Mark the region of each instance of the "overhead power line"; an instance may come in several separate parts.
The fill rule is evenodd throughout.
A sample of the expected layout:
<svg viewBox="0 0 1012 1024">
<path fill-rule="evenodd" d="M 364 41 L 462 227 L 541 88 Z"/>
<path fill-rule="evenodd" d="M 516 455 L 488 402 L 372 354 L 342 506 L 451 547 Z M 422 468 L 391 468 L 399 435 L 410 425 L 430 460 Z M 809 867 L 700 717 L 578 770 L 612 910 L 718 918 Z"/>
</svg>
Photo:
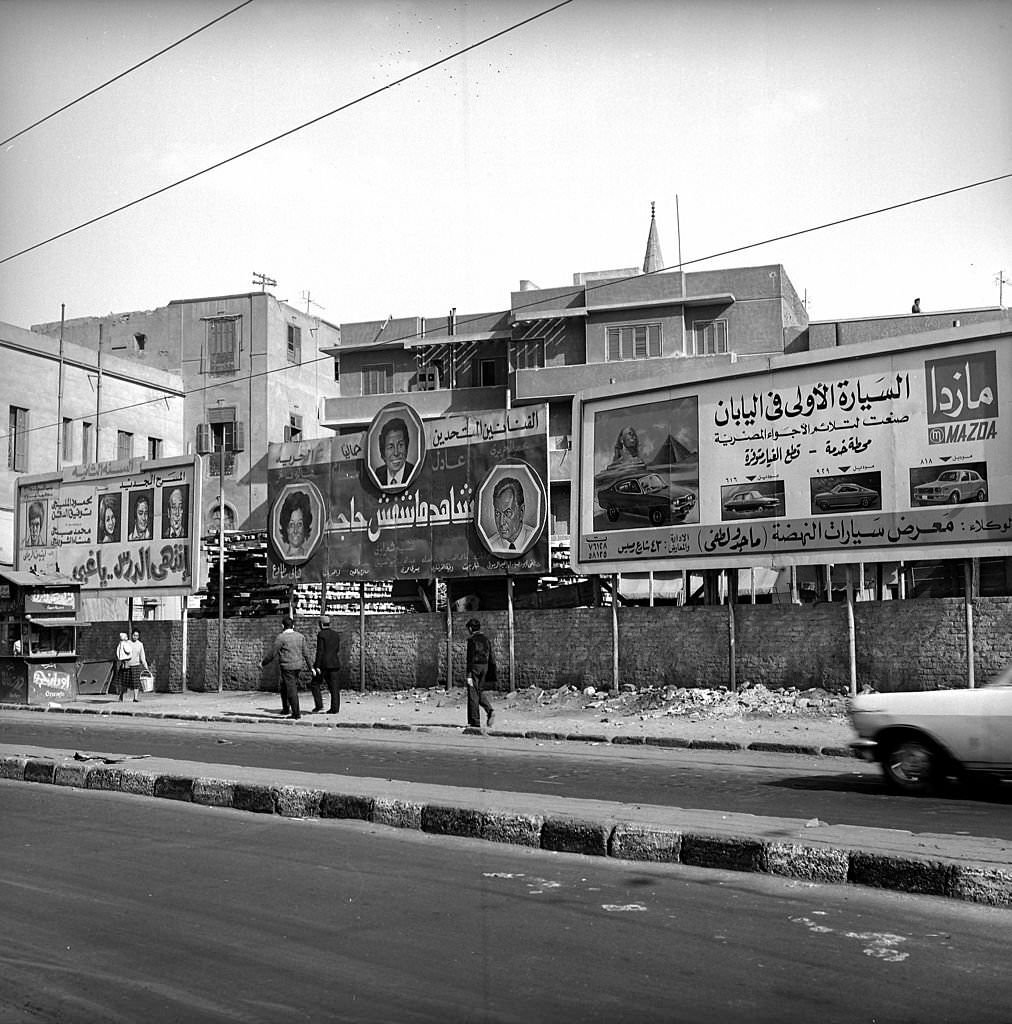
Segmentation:
<svg viewBox="0 0 1012 1024">
<path fill-rule="evenodd" d="M 180 186 L 250 154 L 264 148 L 410 80 L 464 55 L 535 21 L 573 2 L 573 0 L 562 0 L 552 6 L 412 72 L 362 95 L 310 120 L 158 189 L 0 259 L 0 265 L 19 257 Z"/>
<path fill-rule="evenodd" d="M 739 252 L 881 214 L 1011 178 L 1012 172 L 980 181 L 894 204 L 779 235 L 655 270 L 643 275 L 648 276 L 673 270 Z M 196 387 L 179 395 L 161 396 L 104 410 L 103 414 L 122 412 L 161 402 L 169 398 L 184 398 L 199 392 L 206 392 L 218 387 L 230 387 L 234 385 L 234 378 Z M 299 364 L 289 364 L 256 373 L 241 379 L 250 380 L 286 371 L 297 366 L 311 366 L 331 358 L 330 356 L 320 356 Z M 557 293 L 556 298 L 587 293 L 627 282 L 627 278 L 619 281 L 607 281 Z M 457 321 L 457 328 L 482 321 L 482 316 Z M 53 428 L 58 424 L 52 423 L 30 427 L 26 433 Z M 539 300 L 515 307 L 514 313 L 539 305 Z M 406 335 L 397 340 L 408 340 L 422 337 L 421 331 L 411 335 Z M 0 444 L 10 435 L 0 433 Z M 85 419 L 88 413 L 73 419 Z"/>
<path fill-rule="evenodd" d="M 173 43 L 71 101 L 67 103 L 0 142 L 0 147 L 11 142 L 73 106 L 149 63 L 250 4 L 254 0 L 243 0 L 245 1 Z"/>
</svg>

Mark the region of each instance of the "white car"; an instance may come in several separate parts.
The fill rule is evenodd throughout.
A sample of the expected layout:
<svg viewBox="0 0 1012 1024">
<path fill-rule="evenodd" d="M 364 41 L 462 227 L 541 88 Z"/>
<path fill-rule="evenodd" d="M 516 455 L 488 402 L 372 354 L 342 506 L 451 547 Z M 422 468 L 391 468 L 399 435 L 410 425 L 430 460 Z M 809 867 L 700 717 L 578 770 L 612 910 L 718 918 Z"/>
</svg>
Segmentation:
<svg viewBox="0 0 1012 1024">
<path fill-rule="evenodd" d="M 897 792 L 919 795 L 936 791 L 948 776 L 967 778 L 978 774 L 1012 780 L 1012 666 L 981 688 L 858 695 L 849 702 L 848 712 L 859 738 L 849 744 L 856 757 L 880 763 L 888 786 Z"/>
</svg>

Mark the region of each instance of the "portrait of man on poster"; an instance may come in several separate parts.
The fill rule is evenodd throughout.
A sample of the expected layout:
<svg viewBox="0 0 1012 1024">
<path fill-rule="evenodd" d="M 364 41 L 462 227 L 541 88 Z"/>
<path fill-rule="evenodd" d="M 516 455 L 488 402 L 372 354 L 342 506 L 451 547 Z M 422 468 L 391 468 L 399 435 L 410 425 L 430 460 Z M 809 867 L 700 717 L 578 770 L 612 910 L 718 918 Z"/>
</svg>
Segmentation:
<svg viewBox="0 0 1012 1024">
<path fill-rule="evenodd" d="M 134 541 L 152 540 L 152 514 L 153 494 L 150 488 L 130 493 L 128 499 L 129 531 L 127 540 Z"/>
<path fill-rule="evenodd" d="M 188 535 L 189 484 L 181 484 L 175 486 L 164 488 L 162 494 L 162 527 L 161 534 L 164 539 L 182 539 Z"/>
</svg>

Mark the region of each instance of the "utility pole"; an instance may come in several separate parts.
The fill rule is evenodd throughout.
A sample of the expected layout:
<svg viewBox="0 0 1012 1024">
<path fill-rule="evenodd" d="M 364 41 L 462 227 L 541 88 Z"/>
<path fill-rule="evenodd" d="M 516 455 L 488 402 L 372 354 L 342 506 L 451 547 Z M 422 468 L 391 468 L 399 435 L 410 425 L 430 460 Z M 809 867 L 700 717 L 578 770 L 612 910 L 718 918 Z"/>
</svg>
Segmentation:
<svg viewBox="0 0 1012 1024">
<path fill-rule="evenodd" d="M 999 293 L 999 306 L 1004 308 L 1003 293 L 1003 285 L 1006 283 L 1012 283 L 1012 280 L 1005 276 L 1005 270 L 1003 269 L 996 273 L 992 281 L 998 285 Z"/>
<path fill-rule="evenodd" d="M 263 273 L 257 272 L 253 272 L 252 277 L 253 279 L 252 283 L 260 287 L 261 292 L 264 292 L 266 287 L 277 287 L 277 281 Z"/>
</svg>

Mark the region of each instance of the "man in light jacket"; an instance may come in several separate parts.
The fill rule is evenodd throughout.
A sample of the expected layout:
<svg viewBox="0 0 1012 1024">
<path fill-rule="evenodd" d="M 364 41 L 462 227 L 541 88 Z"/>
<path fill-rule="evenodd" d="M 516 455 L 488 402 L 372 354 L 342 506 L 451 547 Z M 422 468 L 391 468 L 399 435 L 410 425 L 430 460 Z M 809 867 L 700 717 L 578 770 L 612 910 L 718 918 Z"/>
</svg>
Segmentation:
<svg viewBox="0 0 1012 1024">
<path fill-rule="evenodd" d="M 293 619 L 287 615 L 282 618 L 282 632 L 276 637 L 271 650 L 262 660 L 261 666 L 265 667 L 272 661 L 277 659 L 280 672 L 280 688 L 282 703 L 282 715 L 296 720 L 301 718 L 298 690 L 300 671 L 305 668 L 312 672 L 313 667 L 310 660 L 303 635 L 295 630 Z"/>
</svg>

